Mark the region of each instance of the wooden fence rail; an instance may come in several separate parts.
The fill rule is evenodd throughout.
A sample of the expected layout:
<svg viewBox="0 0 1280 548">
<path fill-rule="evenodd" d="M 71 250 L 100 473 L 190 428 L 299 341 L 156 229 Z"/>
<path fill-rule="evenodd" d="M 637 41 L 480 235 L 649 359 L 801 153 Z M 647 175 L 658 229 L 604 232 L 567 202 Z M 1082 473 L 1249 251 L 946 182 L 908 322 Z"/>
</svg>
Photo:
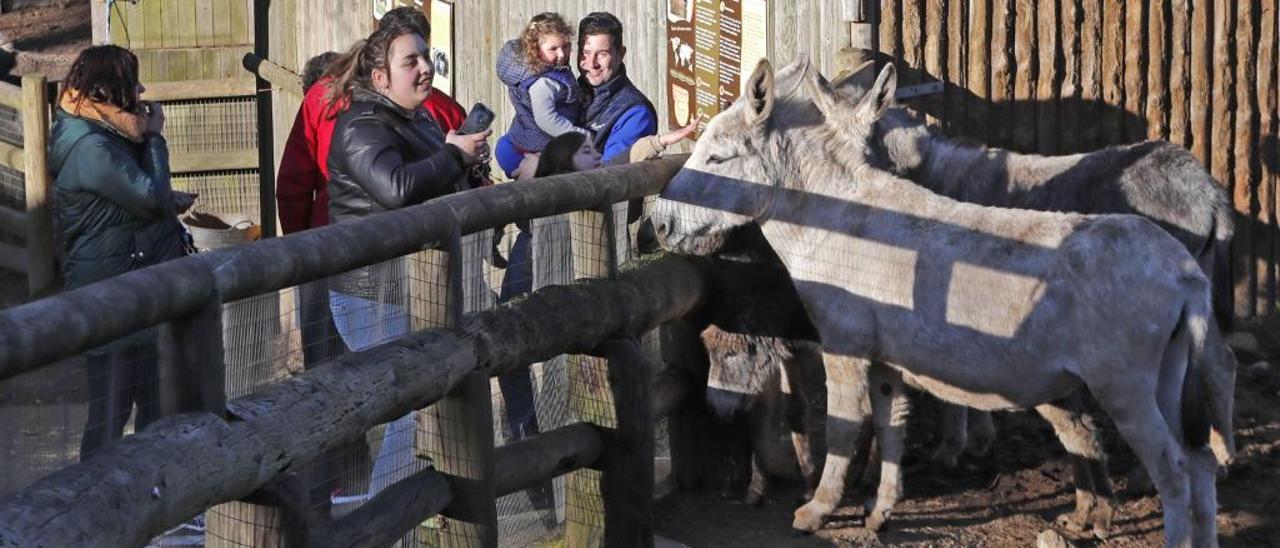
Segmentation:
<svg viewBox="0 0 1280 548">
<path fill-rule="evenodd" d="M 220 334 L 220 304 L 322 278 L 431 247 L 456 251 L 459 236 L 523 219 L 583 210 L 600 211 L 607 205 L 656 193 L 684 162 L 682 157 L 551 178 L 534 183 L 483 188 L 353 222 L 168 262 L 0 312 L 0 381 L 150 326 L 162 324 L 160 373 L 163 410 L 179 414 L 110 448 L 105 455 L 55 473 L 0 504 L 0 543 L 63 545 L 137 544 L 215 503 L 236 500 L 264 488 L 254 499 L 269 498 L 281 472 L 301 466 L 337 443 L 356 438 L 373 425 L 441 400 L 449 420 L 483 430 L 437 461 L 448 482 L 448 501 L 409 500 L 413 512 L 440 512 L 454 518 L 458 544 L 488 546 L 497 544 L 493 499 L 507 489 L 594 462 L 603 470 L 604 508 L 612 513 L 603 533 L 637 543 L 652 531 L 651 511 L 630 500 L 647 488 L 626 483 L 651 476 L 642 438 L 652 432 L 649 386 L 644 360 L 634 354 L 634 343 L 616 342 L 605 352 L 598 345 L 615 337 L 633 337 L 690 311 L 700 300 L 703 286 L 699 270 L 683 259 L 665 258 L 611 282 L 548 288 L 514 306 L 473 316 L 462 329 L 423 331 L 392 344 L 349 356 L 223 405 L 221 341 L 207 334 Z M 633 451 L 608 453 L 604 465 L 595 462 L 591 439 L 557 448 L 548 441 L 493 452 L 487 377 L 566 352 L 610 355 L 618 364 L 612 376 L 633 381 L 613 387 L 620 406 L 616 439 Z M 403 516 L 405 490 L 389 490 L 369 503 L 399 517 L 380 519 L 375 532 L 370 523 L 321 523 L 311 528 L 331 539 L 376 542 L 391 530 L 419 523 Z M 450 302 L 460 302 L 461 270 L 446 263 Z M 611 257 L 613 236 L 608 228 L 591 251 L 598 257 Z M 552 456 L 517 464 L 502 451 L 523 451 Z M 527 472 L 512 480 L 510 470 L 497 480 L 496 462 Z M 306 424 L 308 418 L 328 416 L 321 426 Z M 415 479 L 430 487 L 435 480 L 429 473 Z M 303 505 L 275 502 L 286 509 Z"/>
</svg>

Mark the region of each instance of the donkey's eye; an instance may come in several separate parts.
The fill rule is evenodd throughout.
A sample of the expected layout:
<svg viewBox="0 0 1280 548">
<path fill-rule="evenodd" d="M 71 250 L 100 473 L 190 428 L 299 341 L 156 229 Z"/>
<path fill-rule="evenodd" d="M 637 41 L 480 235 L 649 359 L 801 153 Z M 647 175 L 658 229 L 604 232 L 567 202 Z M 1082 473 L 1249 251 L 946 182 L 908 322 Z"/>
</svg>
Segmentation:
<svg viewBox="0 0 1280 548">
<path fill-rule="evenodd" d="M 733 155 L 723 156 L 712 154 L 707 159 L 707 163 L 713 165 L 721 164 L 737 157 L 736 153 Z"/>
</svg>

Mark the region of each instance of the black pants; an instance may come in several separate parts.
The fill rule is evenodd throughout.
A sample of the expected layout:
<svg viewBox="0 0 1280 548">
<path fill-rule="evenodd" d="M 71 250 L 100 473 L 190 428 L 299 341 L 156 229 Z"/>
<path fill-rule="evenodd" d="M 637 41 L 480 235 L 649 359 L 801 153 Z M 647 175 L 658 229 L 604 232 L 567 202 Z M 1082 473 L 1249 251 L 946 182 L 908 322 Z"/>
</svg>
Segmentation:
<svg viewBox="0 0 1280 548">
<path fill-rule="evenodd" d="M 87 420 L 81 442 L 80 455 L 82 461 L 121 437 L 134 406 L 138 407 L 134 425 L 135 431 L 139 431 L 159 417 L 158 359 L 155 330 L 150 331 L 127 340 L 117 341 L 108 348 L 91 351 L 85 354 L 90 397 Z"/>
</svg>

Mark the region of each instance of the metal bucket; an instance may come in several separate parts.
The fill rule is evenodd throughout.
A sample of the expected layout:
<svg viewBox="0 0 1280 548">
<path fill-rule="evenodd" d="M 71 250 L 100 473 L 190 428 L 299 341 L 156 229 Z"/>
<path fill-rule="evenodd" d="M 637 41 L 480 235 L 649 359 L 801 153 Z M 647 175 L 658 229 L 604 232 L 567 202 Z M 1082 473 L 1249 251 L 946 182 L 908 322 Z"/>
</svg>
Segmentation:
<svg viewBox="0 0 1280 548">
<path fill-rule="evenodd" d="M 258 240 L 261 236 L 261 227 L 251 215 L 240 213 L 228 213 L 201 211 L 192 211 L 181 218 L 182 223 L 190 232 L 196 248 L 205 251 L 223 248 Z"/>
</svg>

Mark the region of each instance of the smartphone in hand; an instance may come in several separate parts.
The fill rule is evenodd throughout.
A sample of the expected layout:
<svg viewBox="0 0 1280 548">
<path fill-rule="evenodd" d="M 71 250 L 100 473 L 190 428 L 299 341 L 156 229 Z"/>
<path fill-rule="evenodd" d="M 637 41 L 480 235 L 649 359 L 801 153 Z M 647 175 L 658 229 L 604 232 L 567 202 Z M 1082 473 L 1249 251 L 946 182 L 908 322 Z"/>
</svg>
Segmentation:
<svg viewBox="0 0 1280 548">
<path fill-rule="evenodd" d="M 477 102 L 470 111 L 460 127 L 456 132 L 457 134 L 464 135 L 479 133 L 489 128 L 495 117 L 494 113 L 485 105 L 481 102 Z"/>
</svg>

